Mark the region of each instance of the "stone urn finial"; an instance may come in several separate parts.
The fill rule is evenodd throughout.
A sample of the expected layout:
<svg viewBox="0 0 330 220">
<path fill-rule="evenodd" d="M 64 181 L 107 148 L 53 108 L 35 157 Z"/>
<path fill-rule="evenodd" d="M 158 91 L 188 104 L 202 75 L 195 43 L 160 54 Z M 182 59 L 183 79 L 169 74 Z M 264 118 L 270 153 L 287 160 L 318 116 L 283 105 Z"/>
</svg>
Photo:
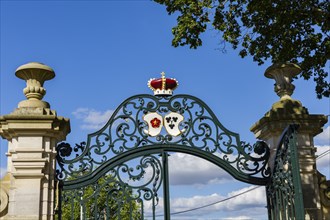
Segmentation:
<svg viewBox="0 0 330 220">
<path fill-rule="evenodd" d="M 23 90 L 23 92 L 28 100 L 21 101 L 18 106 L 20 108 L 28 107 L 31 108 L 50 108 L 50 104 L 42 100 L 43 96 L 46 94 L 46 90 L 43 86 L 44 82 L 51 79 L 55 77 L 55 73 L 52 68 L 48 66 L 41 63 L 35 62 L 31 62 L 21 66 L 16 70 L 15 75 L 19 78 L 25 80 L 27 85 Z"/>
<path fill-rule="evenodd" d="M 280 64 L 275 64 L 266 69 L 266 70 L 264 75 L 268 78 L 274 79 L 276 81 L 275 85 L 274 90 L 281 99 L 291 98 L 290 96 L 292 95 L 295 88 L 295 87 L 292 83 L 292 78 L 296 76 L 301 72 L 301 68 L 298 65 L 290 63 L 282 63 Z"/>
</svg>

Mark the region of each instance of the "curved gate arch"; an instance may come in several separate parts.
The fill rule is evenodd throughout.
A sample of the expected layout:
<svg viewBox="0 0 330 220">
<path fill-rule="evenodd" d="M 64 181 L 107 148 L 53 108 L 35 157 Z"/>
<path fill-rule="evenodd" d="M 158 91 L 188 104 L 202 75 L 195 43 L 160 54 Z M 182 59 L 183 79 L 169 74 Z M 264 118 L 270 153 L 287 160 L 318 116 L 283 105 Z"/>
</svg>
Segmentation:
<svg viewBox="0 0 330 220">
<path fill-rule="evenodd" d="M 109 188 L 106 192 L 116 200 L 117 197 L 128 202 L 135 200 L 141 209 L 138 215 L 143 215 L 143 200 L 152 200 L 153 214 L 159 200 L 158 195 L 158 190 L 163 183 L 164 208 L 165 219 L 170 219 L 169 214 L 168 176 L 167 157 L 167 152 L 180 152 L 193 155 L 207 160 L 225 170 L 237 180 L 258 185 L 266 185 L 270 176 L 270 171 L 267 165 L 270 153 L 268 147 L 264 142 L 258 141 L 253 145 L 240 140 L 239 135 L 227 129 L 223 126 L 209 107 L 201 100 L 191 95 L 157 96 L 143 94 L 130 97 L 118 106 L 105 126 L 97 132 L 88 135 L 87 142 L 83 142 L 72 147 L 66 143 L 62 143 L 57 146 L 57 163 L 58 167 L 55 178 L 59 179 L 62 202 L 65 197 L 65 192 L 75 198 L 73 203 L 79 203 L 81 207 L 80 213 L 87 212 L 87 201 L 84 197 L 82 190 L 91 185 L 95 186 L 94 191 L 100 193 L 102 187 Z M 104 217 L 100 217 L 100 210 L 94 207 L 93 219 L 111 219 L 111 209 L 106 207 Z M 135 167 L 126 164 L 127 162 L 135 159 Z M 133 184 L 143 179 L 143 185 Z M 106 178 L 105 182 L 100 183 L 100 178 Z M 73 210 L 75 205 L 70 205 Z M 118 210 L 116 216 L 120 216 Z M 90 198 L 95 197 L 94 193 Z M 121 190 L 122 194 L 117 193 Z M 122 206 L 118 205 L 118 209 Z"/>
</svg>

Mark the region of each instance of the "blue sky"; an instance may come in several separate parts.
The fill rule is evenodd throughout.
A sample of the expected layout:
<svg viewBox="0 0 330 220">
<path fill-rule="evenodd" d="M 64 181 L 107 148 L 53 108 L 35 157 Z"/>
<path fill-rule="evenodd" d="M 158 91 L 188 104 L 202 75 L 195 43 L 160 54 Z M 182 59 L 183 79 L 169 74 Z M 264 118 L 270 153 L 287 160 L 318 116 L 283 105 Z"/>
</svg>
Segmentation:
<svg viewBox="0 0 330 220">
<path fill-rule="evenodd" d="M 242 140 L 254 143 L 255 139 L 249 128 L 269 110 L 272 104 L 279 99 L 273 91 L 273 81 L 264 77 L 263 73 L 270 63 L 260 66 L 253 62 L 251 58 L 242 59 L 227 44 L 227 53 L 219 52 L 219 34 L 211 29 L 203 35 L 203 46 L 194 51 L 187 47 L 175 48 L 171 46 L 171 29 L 176 23 L 175 16 L 168 16 L 164 7 L 150 1 L 1 1 L 1 45 L 0 69 L 1 79 L 0 110 L 1 115 L 8 114 L 17 107 L 18 102 L 25 99 L 22 90 L 26 83 L 14 76 L 17 67 L 28 62 L 35 61 L 45 63 L 55 70 L 56 76 L 53 80 L 45 82 L 47 93 L 44 98 L 59 115 L 70 118 L 72 130 L 66 140 L 71 143 L 77 143 L 85 140 L 87 134 L 95 131 L 105 123 L 115 108 L 126 98 L 141 93 L 153 94 L 146 85 L 149 78 L 160 77 L 160 72 L 165 71 L 168 77 L 176 78 L 180 85 L 174 94 L 191 94 L 205 101 L 211 108 L 225 127 L 240 134 Z M 228 175 L 211 164 L 185 155 L 172 155 L 174 166 L 185 166 L 186 171 L 199 169 L 198 173 L 204 173 L 203 177 L 196 179 L 196 172 L 186 176 L 185 182 L 181 177 L 183 169 L 171 169 L 173 187 L 171 191 L 173 210 L 188 209 L 234 195 L 251 186 L 232 180 Z M 182 216 L 180 219 L 224 219 L 252 216 L 256 219 L 264 219 L 266 215 L 263 198 L 263 189 L 261 188 L 235 200 Z M 299 79 L 294 82 L 296 89 L 292 97 L 300 100 L 310 113 L 329 115 L 329 99 L 317 100 L 314 90 L 314 82 Z M 319 154 L 329 149 L 329 122 L 325 127 L 326 132 L 316 139 L 315 145 L 319 146 Z M 330 154 L 319 161 L 322 172 L 330 178 Z M 1 140 L 1 171 L 5 171 L 7 142 Z"/>
</svg>

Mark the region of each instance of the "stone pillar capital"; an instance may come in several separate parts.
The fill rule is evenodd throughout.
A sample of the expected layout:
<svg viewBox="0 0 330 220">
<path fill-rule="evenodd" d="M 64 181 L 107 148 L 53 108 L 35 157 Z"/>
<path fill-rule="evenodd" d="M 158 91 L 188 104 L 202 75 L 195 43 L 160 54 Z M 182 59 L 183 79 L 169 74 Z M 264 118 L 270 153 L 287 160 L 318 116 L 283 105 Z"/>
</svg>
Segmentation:
<svg viewBox="0 0 330 220">
<path fill-rule="evenodd" d="M 299 130 L 300 133 L 306 133 L 311 134 L 314 136 L 322 132 L 322 127 L 328 120 L 325 115 L 313 115 L 309 114 L 308 109 L 302 105 L 300 101 L 292 99 L 291 96 L 295 87 L 292 83 L 292 78 L 299 74 L 301 70 L 298 65 L 290 63 L 278 63 L 267 68 L 264 74 L 267 78 L 273 79 L 276 81 L 274 89 L 280 98 L 280 100 L 274 103 L 268 112 L 250 128 L 257 138 L 264 140 L 269 140 L 270 137 L 279 137 L 283 130 L 290 124 L 296 124 L 300 125 Z"/>
<path fill-rule="evenodd" d="M 270 136 L 280 136 L 284 129 L 290 124 L 299 124 L 299 133 L 306 133 L 311 134 L 315 136 L 323 131 L 322 128 L 327 123 L 328 119 L 326 115 L 309 114 L 308 109 L 303 106 L 299 101 L 291 99 L 283 99 L 273 104 L 272 108 L 259 120 L 249 129 L 255 134 L 255 137 L 266 141 Z"/>
<path fill-rule="evenodd" d="M 66 118 L 54 115 L 26 115 L 14 114 L 5 115 L 0 117 L 0 133 L 3 138 L 10 140 L 13 138 L 23 136 L 38 136 L 49 137 L 53 138 L 58 142 L 66 139 L 67 134 L 70 133 L 70 120 Z"/>
</svg>

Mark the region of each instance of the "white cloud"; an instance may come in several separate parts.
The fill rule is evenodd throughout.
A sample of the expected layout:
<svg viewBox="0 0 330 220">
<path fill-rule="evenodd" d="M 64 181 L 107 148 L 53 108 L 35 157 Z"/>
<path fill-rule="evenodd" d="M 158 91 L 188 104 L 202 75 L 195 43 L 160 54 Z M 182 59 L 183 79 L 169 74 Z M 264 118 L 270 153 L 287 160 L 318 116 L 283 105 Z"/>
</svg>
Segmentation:
<svg viewBox="0 0 330 220">
<path fill-rule="evenodd" d="M 253 190 L 252 189 L 256 187 L 257 186 L 251 186 L 232 192 L 227 195 L 230 197 L 235 196 L 249 190 L 252 190 L 252 191 L 246 193 L 238 196 L 230 200 L 229 201 L 226 205 L 227 210 L 238 210 L 247 208 L 251 207 L 265 207 L 266 205 L 266 192 L 265 187 L 260 187 Z"/>
<path fill-rule="evenodd" d="M 317 145 L 330 145 L 330 125 L 324 129 L 323 132 L 316 136 L 315 137 L 314 141 L 316 144 Z"/>
<path fill-rule="evenodd" d="M 193 156 L 186 154 L 180 153 L 171 154 L 169 158 L 169 163 L 170 171 L 169 169 L 170 181 L 170 185 L 183 185 L 204 184 L 213 184 L 222 183 L 233 179 L 227 172 L 213 164 L 209 162 L 204 159 Z"/>
<path fill-rule="evenodd" d="M 250 186 L 229 193 L 225 196 L 216 193 L 208 195 L 197 195 L 190 197 L 183 197 L 175 198 L 171 199 L 171 213 L 180 212 L 193 209 L 211 204 L 239 194 L 246 191 L 252 190 L 242 195 L 236 197 L 204 208 L 180 214 L 174 215 L 173 214 L 173 218 L 178 219 L 208 219 L 207 216 L 216 216 L 219 211 L 223 217 L 217 219 L 252 219 L 252 218 L 246 216 L 254 216 L 253 219 L 261 219 L 267 218 L 266 199 L 265 187 L 259 187 L 253 190 L 254 186 Z M 161 197 L 159 203 L 157 207 L 158 213 L 162 213 L 163 207 L 163 200 Z M 151 209 L 151 204 L 147 202 L 147 206 L 145 208 L 147 212 Z"/>
<path fill-rule="evenodd" d="M 321 172 L 322 174 L 327 176 L 327 180 L 328 179 L 330 178 L 330 154 L 329 149 L 330 151 L 330 146 L 317 146 L 316 145 L 317 149 L 316 155 L 321 157 L 316 159 L 317 166 L 317 170 Z"/>
<path fill-rule="evenodd" d="M 79 108 L 75 111 L 71 113 L 78 119 L 82 120 L 83 125 L 82 123 L 81 128 L 84 129 L 99 129 L 103 127 L 107 122 L 110 118 L 113 112 L 113 110 L 107 110 L 104 112 L 98 111 L 94 109 L 84 108 Z"/>
<path fill-rule="evenodd" d="M 189 198 L 178 198 L 171 200 L 172 212 L 179 212 L 198 207 L 207 205 L 225 199 L 225 197 L 216 193 L 213 194 L 205 196 L 201 196 L 197 195 Z M 213 208 L 212 206 L 204 208 L 203 212 L 208 212 L 208 211 L 216 209 L 216 204 Z"/>
<path fill-rule="evenodd" d="M 317 158 L 317 163 L 318 167 L 322 167 L 324 166 L 329 167 L 330 165 L 330 153 L 326 153 L 326 151 L 329 152 L 330 148 L 330 146 L 316 146 L 317 150 L 316 155 L 318 156 L 316 157 L 321 156 L 320 158 Z"/>
</svg>

